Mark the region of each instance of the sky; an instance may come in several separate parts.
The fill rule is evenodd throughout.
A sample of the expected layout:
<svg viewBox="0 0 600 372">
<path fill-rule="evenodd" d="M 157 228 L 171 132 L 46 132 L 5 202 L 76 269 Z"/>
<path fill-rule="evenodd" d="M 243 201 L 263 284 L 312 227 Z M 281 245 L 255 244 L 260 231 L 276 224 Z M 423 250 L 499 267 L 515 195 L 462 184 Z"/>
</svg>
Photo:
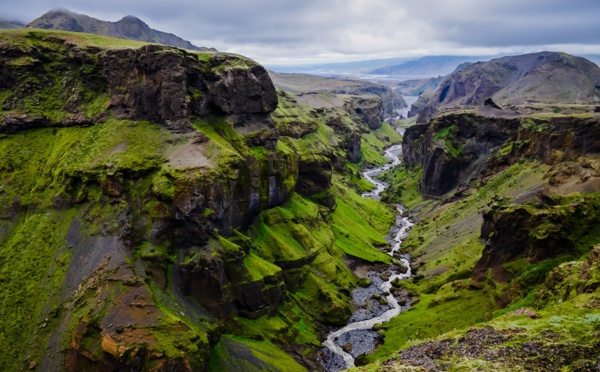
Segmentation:
<svg viewBox="0 0 600 372">
<path fill-rule="evenodd" d="M 341 62 L 394 57 L 413 57 L 429 55 L 493 55 L 503 53 L 523 53 L 547 50 L 579 54 L 600 54 L 600 0 L 235 0 L 62 0 L 0 0 L 0 18 L 20 20 L 27 23 L 51 9 L 61 8 L 109 21 L 116 21 L 129 14 L 137 16 L 153 28 L 178 35 L 198 46 L 214 47 L 221 51 L 241 54 L 268 65 L 296 65 L 318 63 Z"/>
</svg>

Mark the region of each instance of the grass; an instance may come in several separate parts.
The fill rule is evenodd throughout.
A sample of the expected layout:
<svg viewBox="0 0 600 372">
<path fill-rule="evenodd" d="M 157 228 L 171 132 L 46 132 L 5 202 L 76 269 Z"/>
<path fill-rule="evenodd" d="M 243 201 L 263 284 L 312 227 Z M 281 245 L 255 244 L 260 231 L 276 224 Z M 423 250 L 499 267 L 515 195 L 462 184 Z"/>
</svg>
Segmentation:
<svg viewBox="0 0 600 372">
<path fill-rule="evenodd" d="M 0 30 L 0 43 L 19 46 L 33 46 L 42 45 L 46 43 L 54 43 L 57 39 L 63 42 L 71 43 L 81 46 L 96 46 L 104 48 L 138 48 L 152 43 L 121 39 L 92 34 L 63 31 L 54 30 L 32 29 L 22 29 Z"/>
<path fill-rule="evenodd" d="M 409 170 L 402 163 L 386 172 L 382 173 L 378 178 L 389 184 L 389 187 L 382 194 L 382 200 L 389 203 L 400 203 L 410 210 L 423 203 L 423 199 L 418 189 L 422 176 L 422 168 L 418 167 Z"/>
<path fill-rule="evenodd" d="M 0 346 L 5 351 L 6 358 L 0 358 L 0 370 L 16 370 L 21 368 L 21 358 L 24 352 L 40 361 L 42 348 L 38 348 L 39 345 L 45 345 L 50 335 L 50 330 L 39 327 L 47 317 L 51 319 L 60 306 L 60 290 L 70 259 L 70 250 L 65 244 L 67 232 L 71 222 L 77 213 L 75 210 L 59 211 L 48 210 L 44 213 L 37 213 L 24 217 L 6 237 L 6 241 L 0 247 L 0 328 Z"/>
<path fill-rule="evenodd" d="M 421 294 L 419 302 L 384 325 L 386 330 L 384 344 L 377 348 L 375 352 L 368 357 L 369 361 L 383 360 L 393 355 L 400 349 L 408 345 L 415 340 L 432 338 L 453 330 L 471 326 L 477 323 L 489 320 L 494 307 L 487 297 L 481 296 L 478 291 L 459 290 L 455 299 L 435 302 L 435 295 Z"/>
<path fill-rule="evenodd" d="M 219 343 L 211 350 L 211 359 L 209 371 L 231 371 L 235 370 L 244 371 L 262 371 L 266 370 L 273 371 L 306 371 L 306 369 L 297 363 L 294 359 L 284 352 L 268 341 L 260 341 L 242 338 L 230 335 L 223 335 Z"/>
<path fill-rule="evenodd" d="M 402 248 L 425 264 L 418 269 L 419 278 L 403 282 L 404 286 L 411 292 L 420 294 L 420 301 L 408 311 L 391 320 L 388 324 L 385 341 L 368 360 L 373 361 L 382 360 L 393 355 L 398 348 L 405 347 L 415 341 L 436 337 L 455 328 L 460 329 L 491 319 L 495 308 L 496 291 L 488 288 L 481 290 L 468 290 L 469 280 L 474 265 L 479 259 L 484 246 L 479 237 L 481 222 L 480 212 L 495 197 L 517 197 L 544 182 L 543 177 L 549 168 L 533 162 L 522 162 L 514 165 L 481 185 L 471 194 L 456 202 L 437 203 L 436 208 L 432 208 L 432 202 L 422 202 L 417 192 L 396 200 L 405 202 L 412 208 L 422 204 L 421 221 L 410 232 Z M 419 178 L 403 171 L 399 175 L 392 172 L 384 176 L 393 184 L 414 185 Z"/>
</svg>

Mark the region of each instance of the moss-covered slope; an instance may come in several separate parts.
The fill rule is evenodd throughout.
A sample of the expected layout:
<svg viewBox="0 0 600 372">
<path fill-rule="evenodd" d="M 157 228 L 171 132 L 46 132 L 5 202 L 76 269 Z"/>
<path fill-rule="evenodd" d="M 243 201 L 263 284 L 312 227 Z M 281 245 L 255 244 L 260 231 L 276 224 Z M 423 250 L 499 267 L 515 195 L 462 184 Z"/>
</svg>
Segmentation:
<svg viewBox="0 0 600 372">
<path fill-rule="evenodd" d="M 600 314 L 598 287 L 588 269 L 596 266 L 597 256 L 593 247 L 600 243 L 600 219 L 597 214 L 600 185 L 598 174 L 598 147 L 595 143 L 598 115 L 563 115 L 552 113 L 511 119 L 486 117 L 464 113 L 437 117 L 428 124 L 410 129 L 405 137 L 404 157 L 407 162 L 381 177 L 392 184 L 384 198 L 409 205 L 418 221 L 402 246 L 414 258 L 413 267 L 417 275 L 403 284 L 415 297 L 411 308 L 386 324 L 385 342 L 368 359 L 388 362 L 367 366 L 368 370 L 411 366 L 419 370 L 484 369 L 505 370 L 586 369 L 596 365 L 600 359 L 595 341 L 598 337 L 594 319 Z"/>
<path fill-rule="evenodd" d="M 6 357 L 0 359 L 0 370 L 39 368 L 47 370 L 108 370 L 126 368 L 145 370 L 208 370 L 244 365 L 259 369 L 295 366 L 286 352 L 305 367 L 316 368 L 316 353 L 327 324 L 343 324 L 350 315 L 349 293 L 359 280 L 348 268 L 347 261 L 389 262 L 380 250 L 394 214 L 379 202 L 362 200 L 357 191 L 362 185 L 358 171 L 362 163 L 381 161 L 372 154 L 400 136 L 386 124 L 373 126 L 375 117 L 364 120 L 347 110 L 324 113 L 299 103 L 290 95 L 276 92 L 263 67 L 238 55 L 192 53 L 169 47 L 129 45 L 124 41 L 83 34 L 33 30 L 0 32 L 0 298 L 0 345 Z M 348 162 L 348 132 L 360 137 L 357 164 Z M 366 112 L 374 101 L 364 102 Z"/>
</svg>

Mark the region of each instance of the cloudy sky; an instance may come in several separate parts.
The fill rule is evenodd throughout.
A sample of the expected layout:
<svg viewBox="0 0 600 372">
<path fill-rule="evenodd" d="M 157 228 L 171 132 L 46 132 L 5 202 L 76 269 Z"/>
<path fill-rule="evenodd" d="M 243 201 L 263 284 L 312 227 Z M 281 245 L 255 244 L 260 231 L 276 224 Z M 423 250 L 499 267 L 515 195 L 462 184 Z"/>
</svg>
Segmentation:
<svg viewBox="0 0 600 372">
<path fill-rule="evenodd" d="M 243 54 L 265 64 L 298 64 L 320 62 L 339 62 L 379 58 L 430 55 L 475 55 L 531 52 L 543 50 L 556 50 L 579 54 L 600 52 L 600 0 L 336 0 L 93 0 L 2 0 L 0 18 L 13 18 L 28 22 L 53 8 L 64 8 L 108 21 L 116 21 L 128 14 L 136 15 L 155 29 L 173 33 L 199 46 L 209 46 L 225 51 Z"/>
</svg>

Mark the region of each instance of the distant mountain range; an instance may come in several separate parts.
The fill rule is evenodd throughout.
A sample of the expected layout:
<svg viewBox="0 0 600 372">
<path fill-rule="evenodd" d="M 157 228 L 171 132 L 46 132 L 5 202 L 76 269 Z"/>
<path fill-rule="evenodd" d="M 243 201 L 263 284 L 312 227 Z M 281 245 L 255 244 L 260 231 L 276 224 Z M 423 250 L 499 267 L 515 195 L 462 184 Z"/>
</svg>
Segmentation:
<svg viewBox="0 0 600 372">
<path fill-rule="evenodd" d="M 376 59 L 357 61 L 333 63 L 297 65 L 286 66 L 272 65 L 266 65 L 267 69 L 280 73 L 300 73 L 323 74 L 339 74 L 364 72 L 373 69 L 402 63 L 416 59 L 413 57 L 399 57 L 395 58 Z"/>
<path fill-rule="evenodd" d="M 338 63 L 286 66 L 267 66 L 271 71 L 289 73 L 305 73 L 326 76 L 342 75 L 364 77 L 361 75 L 387 75 L 391 77 L 395 77 L 399 80 L 428 78 L 448 75 L 457 69 L 464 68 L 468 63 L 483 62 L 507 55 L 469 56 L 460 56 L 449 55 L 445 56 L 427 56 L 419 58 L 406 57 L 368 60 Z M 586 58 L 600 66 L 600 54 L 581 54 L 580 57 Z"/>
<path fill-rule="evenodd" d="M 20 28 L 25 26 L 25 24 L 21 22 L 16 20 L 12 20 L 0 19 L 0 29 L 11 29 Z"/>
<path fill-rule="evenodd" d="M 136 17 L 129 15 L 116 22 L 111 22 L 100 20 L 95 18 L 61 9 L 50 11 L 28 24 L 27 27 L 89 33 L 119 38 L 157 43 L 186 49 L 202 51 L 217 51 L 214 48 L 198 47 L 187 41 L 175 35 L 152 29 L 145 23 Z"/>
<path fill-rule="evenodd" d="M 369 71 L 370 74 L 383 75 L 416 75 L 435 76 L 446 75 L 454 71 L 460 65 L 469 62 L 487 61 L 498 56 L 426 56 L 418 59 L 405 62 L 401 64 L 383 67 L 375 69 Z"/>
</svg>

